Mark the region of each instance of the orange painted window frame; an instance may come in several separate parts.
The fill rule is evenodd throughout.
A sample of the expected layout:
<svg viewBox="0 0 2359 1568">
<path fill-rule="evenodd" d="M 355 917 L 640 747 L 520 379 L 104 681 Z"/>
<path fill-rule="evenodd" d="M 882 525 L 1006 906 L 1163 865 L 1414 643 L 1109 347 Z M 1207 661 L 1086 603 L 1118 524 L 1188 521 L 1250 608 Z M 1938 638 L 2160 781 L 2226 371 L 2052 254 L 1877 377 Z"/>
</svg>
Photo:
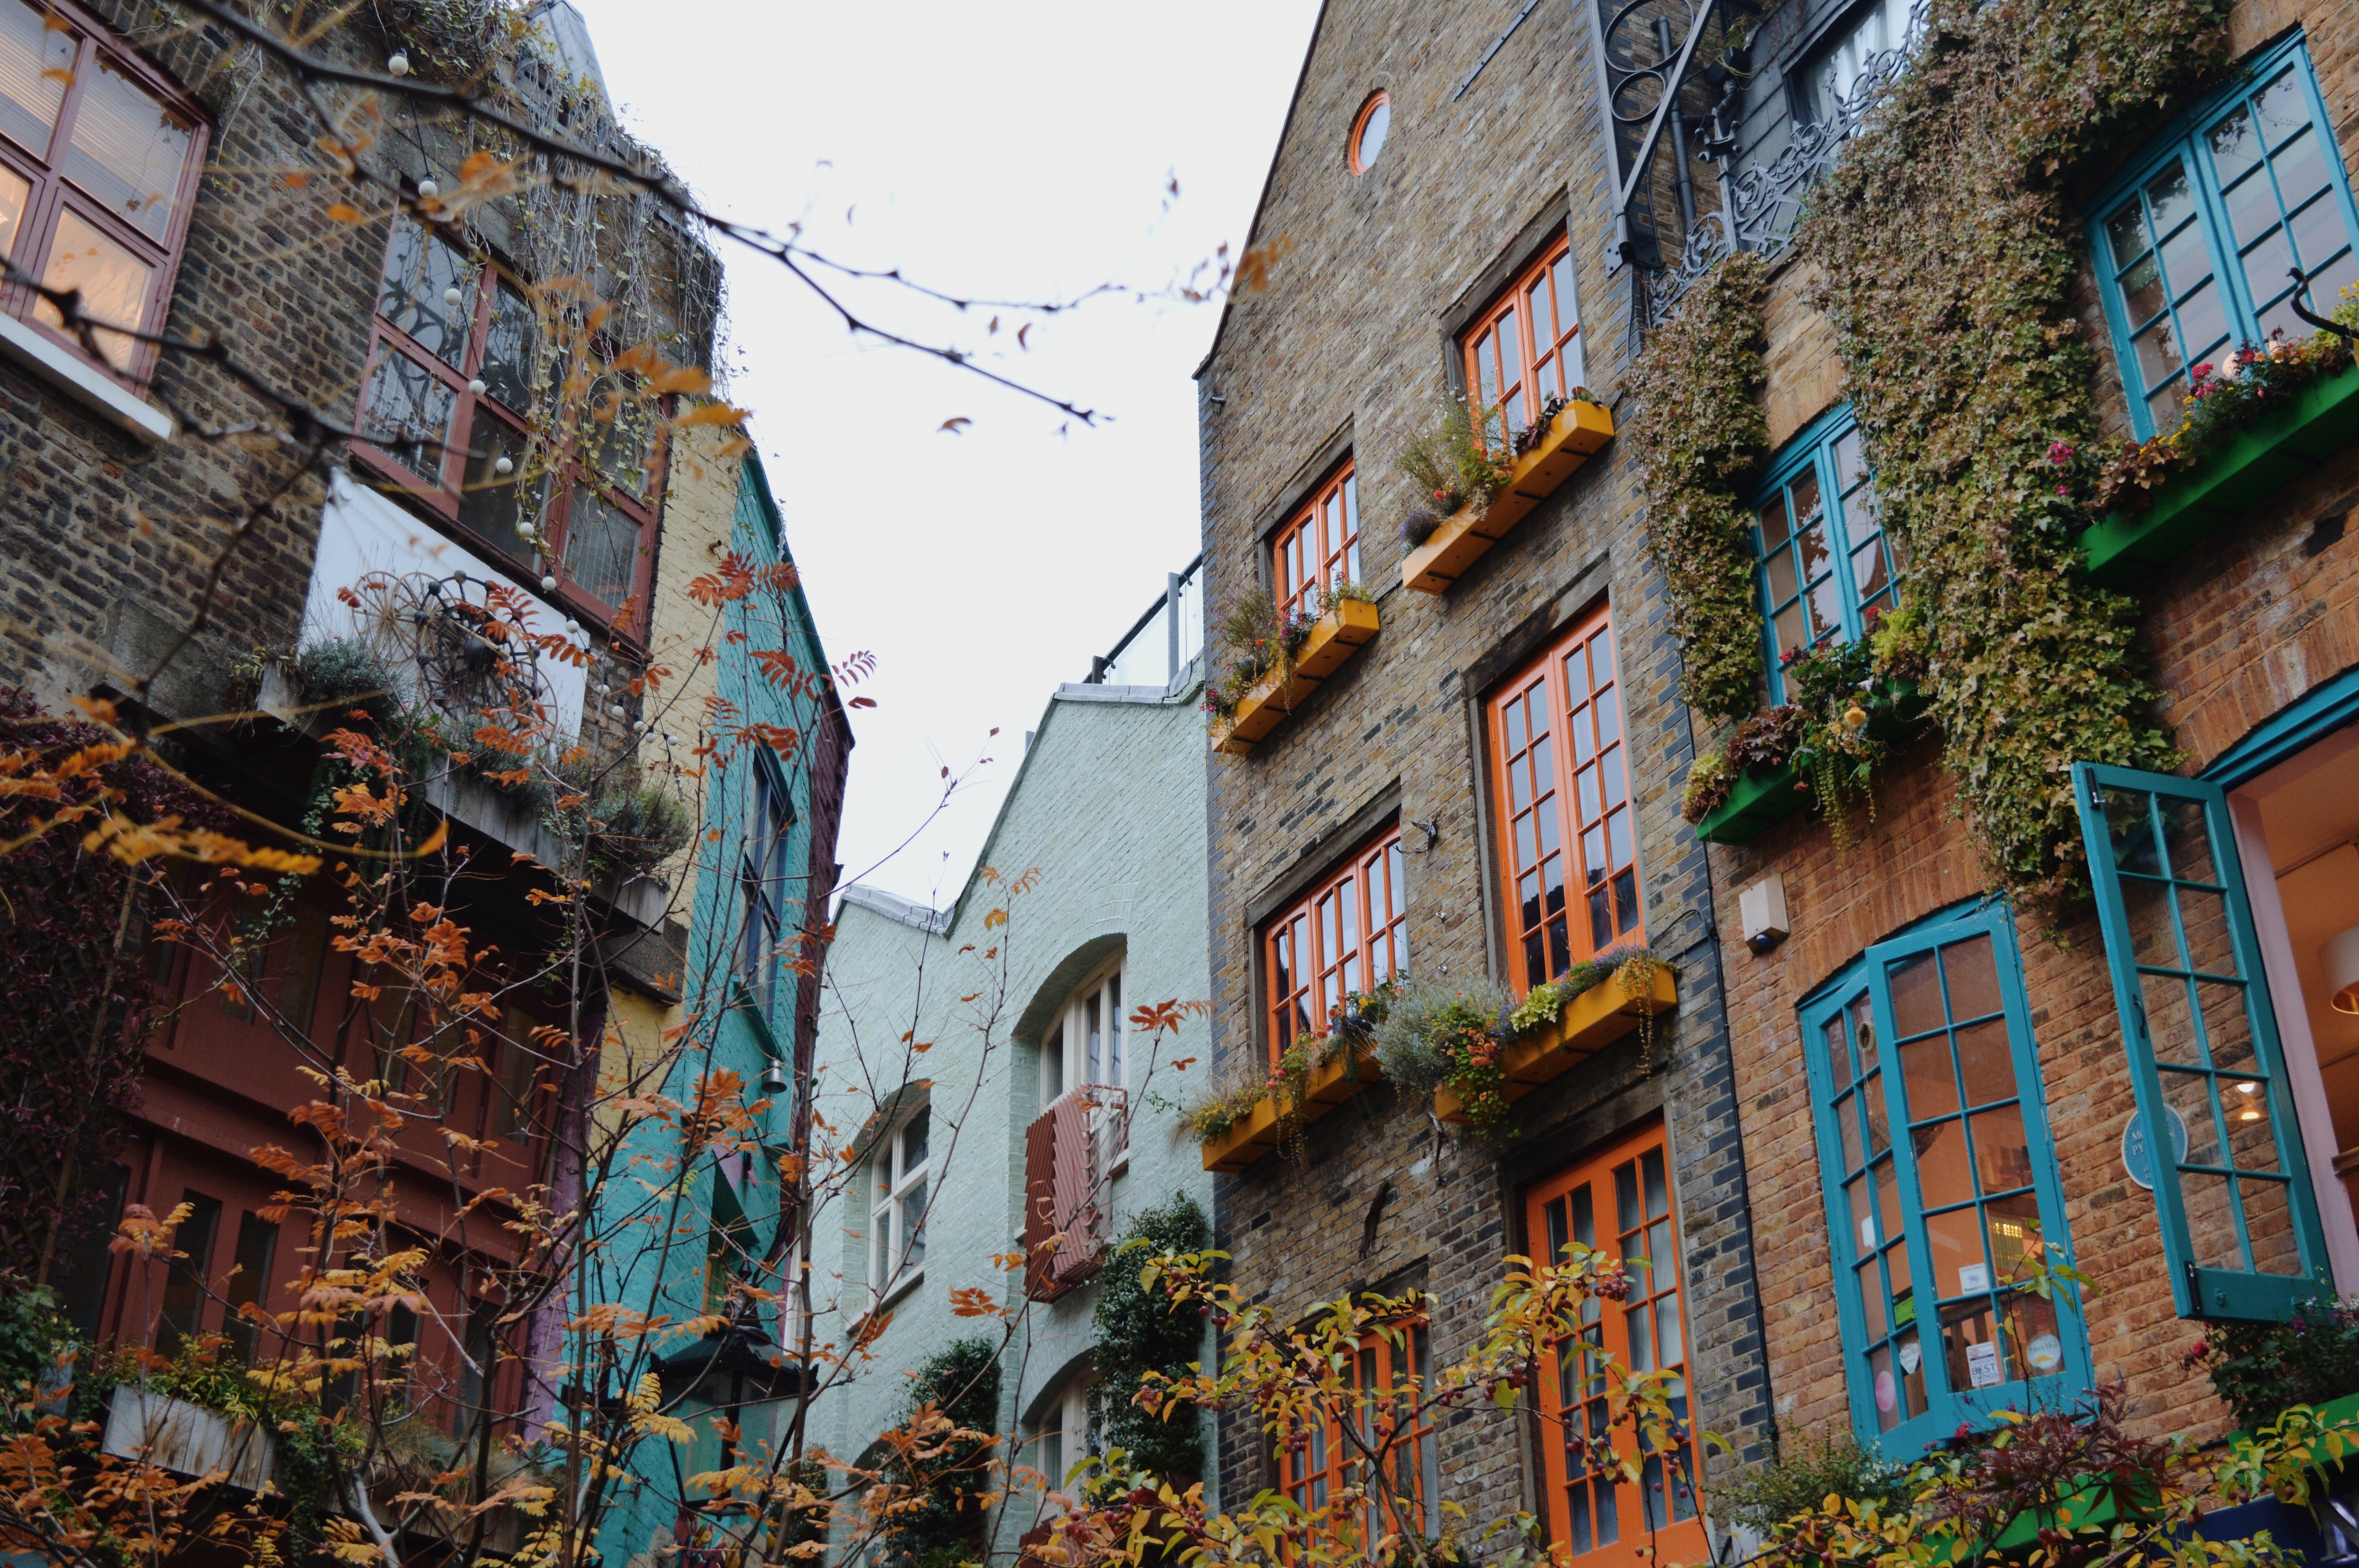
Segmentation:
<svg viewBox="0 0 2359 1568">
<path fill-rule="evenodd" d="M 1592 1299 L 1583 1310 L 1584 1339 L 1612 1356 L 1612 1373 L 1584 1368 L 1585 1352 L 1570 1367 L 1557 1351 L 1545 1352 L 1537 1381 L 1550 1540 L 1583 1568 L 1648 1568 L 1653 1563 L 1701 1561 L 1711 1552 L 1692 1480 L 1699 1475 L 1690 1358 L 1693 1344 L 1682 1302 L 1680 1229 L 1665 1130 L 1658 1122 L 1537 1184 L 1526 1195 L 1527 1243 L 1532 1252 L 1561 1263 L 1563 1243 L 1581 1239 L 1622 1263 L 1632 1282 L 1628 1297 L 1618 1303 Z M 1674 1372 L 1669 1402 L 1689 1437 L 1668 1450 L 1647 1448 L 1632 1426 L 1612 1424 L 1605 1396 L 1606 1379 L 1652 1368 Z M 1640 1462 L 1641 1481 L 1630 1484 L 1573 1445 L 1574 1439 L 1611 1444 L 1616 1454 Z"/>
<path fill-rule="evenodd" d="M 1486 439 L 1512 444 L 1522 429 L 1532 423 L 1548 395 L 1568 398 L 1583 384 L 1584 370 L 1569 236 L 1560 233 L 1500 293 L 1461 338 L 1468 396 Z"/>
<path fill-rule="evenodd" d="M 1265 978 L 1268 1052 L 1273 1065 L 1299 1039 L 1323 1033 L 1328 1021 L 1348 994 L 1364 991 L 1405 971 L 1407 961 L 1405 860 L 1397 825 L 1373 838 L 1299 901 L 1266 922 L 1260 935 Z"/>
<path fill-rule="evenodd" d="M 1389 93 L 1381 90 L 1371 94 L 1355 115 L 1349 133 L 1346 146 L 1348 168 L 1353 176 L 1364 175 L 1375 166 L 1375 160 L 1363 160 L 1360 150 L 1367 125 L 1378 109 L 1389 107 Z M 1381 143 L 1377 157 L 1381 157 Z"/>
<path fill-rule="evenodd" d="M 1354 1480 L 1361 1465 L 1344 1440 L 1342 1413 L 1331 1409 L 1323 1430 L 1313 1429 L 1302 1449 L 1279 1451 L 1279 1490 L 1307 1511 L 1327 1506 L 1343 1487 Z M 1391 1324 L 1400 1339 L 1375 1330 L 1363 1334 L 1351 1369 L 1353 1394 L 1410 1392 L 1430 1370 L 1429 1315 L 1419 1311 Z M 1435 1432 L 1431 1420 L 1419 1420 L 1392 1454 L 1394 1504 L 1382 1503 L 1372 1495 L 1359 1521 L 1365 1541 L 1388 1534 L 1427 1534 L 1430 1504 L 1426 1493 L 1425 1460 Z M 1371 1448 L 1392 1435 L 1401 1416 L 1373 1404 L 1357 1408 L 1352 1415 Z"/>
<path fill-rule="evenodd" d="M 1610 947 L 1645 941 L 1621 686 L 1610 610 L 1602 609 L 1583 620 L 1485 701 L 1510 981 L 1518 995 Z"/>
<path fill-rule="evenodd" d="M 1361 581 L 1360 516 L 1353 465 L 1347 460 L 1318 487 L 1311 496 L 1272 537 L 1272 589 L 1278 610 L 1315 617 L 1322 592 L 1339 584 Z"/>
</svg>

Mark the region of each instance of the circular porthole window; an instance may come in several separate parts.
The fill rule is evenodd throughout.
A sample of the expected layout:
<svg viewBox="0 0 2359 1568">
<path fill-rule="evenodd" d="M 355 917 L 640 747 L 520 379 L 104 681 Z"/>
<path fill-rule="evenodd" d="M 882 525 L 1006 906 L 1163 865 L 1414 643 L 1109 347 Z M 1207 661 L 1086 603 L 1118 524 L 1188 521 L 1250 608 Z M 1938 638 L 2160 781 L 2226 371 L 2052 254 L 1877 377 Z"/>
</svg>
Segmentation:
<svg viewBox="0 0 2359 1568">
<path fill-rule="evenodd" d="M 1355 175 L 1365 173 L 1374 167 L 1381 154 L 1389 128 L 1390 113 L 1388 94 L 1379 91 L 1369 98 L 1357 115 L 1350 137 L 1349 160 L 1352 172 Z"/>
</svg>

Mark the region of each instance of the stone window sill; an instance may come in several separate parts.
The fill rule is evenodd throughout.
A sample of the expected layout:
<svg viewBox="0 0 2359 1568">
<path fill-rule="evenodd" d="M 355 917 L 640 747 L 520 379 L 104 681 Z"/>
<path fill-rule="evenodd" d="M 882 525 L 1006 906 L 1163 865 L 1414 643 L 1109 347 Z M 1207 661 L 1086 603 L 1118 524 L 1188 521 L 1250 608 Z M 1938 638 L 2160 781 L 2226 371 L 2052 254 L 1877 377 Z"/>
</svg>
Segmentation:
<svg viewBox="0 0 2359 1568">
<path fill-rule="evenodd" d="M 62 393 L 141 440 L 158 445 L 173 436 L 174 423 L 168 415 L 128 391 L 69 348 L 60 345 L 31 325 L 0 312 L 0 351 Z"/>
</svg>

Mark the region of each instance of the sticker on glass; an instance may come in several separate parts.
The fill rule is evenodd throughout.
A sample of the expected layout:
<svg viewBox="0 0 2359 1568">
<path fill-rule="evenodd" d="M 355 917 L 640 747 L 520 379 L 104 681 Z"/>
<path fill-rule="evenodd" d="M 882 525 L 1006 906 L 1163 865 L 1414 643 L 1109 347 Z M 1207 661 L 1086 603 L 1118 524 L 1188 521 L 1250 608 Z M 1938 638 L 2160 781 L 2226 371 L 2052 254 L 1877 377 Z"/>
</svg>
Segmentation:
<svg viewBox="0 0 2359 1568">
<path fill-rule="evenodd" d="M 2030 1340 L 2026 1349 L 2026 1357 L 2031 1367 L 2040 1373 L 2052 1372 L 2061 1364 L 2061 1347 L 2060 1339 L 2053 1334 L 2042 1333 Z"/>
<path fill-rule="evenodd" d="M 1873 1251 L 1876 1245 L 1875 1225 L 1874 1216 L 1870 1216 L 1860 1218 L 1859 1227 L 1862 1245 L 1864 1249 Z"/>
<path fill-rule="evenodd" d="M 1962 1266 L 1958 1271 L 1958 1288 L 1960 1294 L 1986 1292 L 1990 1289 L 1990 1271 L 1986 1262 Z"/>
<path fill-rule="evenodd" d="M 1876 1372 L 1875 1386 L 1875 1396 L 1878 1410 L 1885 1412 L 1894 1411 L 1897 1405 L 1897 1390 L 1894 1378 L 1888 1370 Z M 1904 1350 L 1904 1359 L 1908 1352 Z"/>
<path fill-rule="evenodd" d="M 1998 1348 L 1995 1343 L 1967 1344 L 1965 1352 L 1970 1385 L 1976 1389 L 1998 1385 L 2002 1381 Z"/>
<path fill-rule="evenodd" d="M 1904 1374 L 1914 1376 L 1921 1364 L 1922 1352 L 1920 1344 L 1913 1339 L 1898 1346 L 1898 1358 Z"/>
</svg>

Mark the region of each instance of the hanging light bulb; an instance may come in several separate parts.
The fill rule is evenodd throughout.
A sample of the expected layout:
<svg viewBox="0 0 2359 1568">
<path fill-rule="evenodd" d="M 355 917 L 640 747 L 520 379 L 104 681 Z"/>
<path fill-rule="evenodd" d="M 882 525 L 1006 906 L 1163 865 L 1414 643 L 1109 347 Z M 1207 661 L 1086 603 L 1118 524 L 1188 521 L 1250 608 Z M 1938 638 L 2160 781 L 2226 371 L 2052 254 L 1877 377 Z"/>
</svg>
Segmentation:
<svg viewBox="0 0 2359 1568">
<path fill-rule="evenodd" d="M 564 630 L 567 635 L 571 636 L 579 634 L 581 629 L 577 621 L 569 617 L 564 623 Z"/>
<path fill-rule="evenodd" d="M 418 186 L 418 194 L 422 200 L 434 201 L 439 200 L 440 192 L 439 182 L 429 176 L 420 179 Z"/>
<path fill-rule="evenodd" d="M 463 297 L 461 290 L 454 285 L 445 288 L 443 295 L 443 301 L 447 308 L 456 309 L 462 305 Z"/>
<path fill-rule="evenodd" d="M 478 377 L 470 380 L 468 384 L 468 390 L 471 395 L 478 396 L 484 395 L 487 390 L 487 384 L 482 378 Z"/>
<path fill-rule="evenodd" d="M 513 471 L 514 464 L 510 458 L 504 454 L 495 459 L 493 467 L 495 475 L 506 476 Z"/>
<path fill-rule="evenodd" d="M 557 580 L 553 575 L 543 575 L 540 585 L 543 592 L 553 593 L 557 586 Z"/>
<path fill-rule="evenodd" d="M 387 59 L 386 68 L 389 74 L 397 78 L 408 76 L 410 67 L 408 58 L 405 51 L 397 49 Z"/>
</svg>

